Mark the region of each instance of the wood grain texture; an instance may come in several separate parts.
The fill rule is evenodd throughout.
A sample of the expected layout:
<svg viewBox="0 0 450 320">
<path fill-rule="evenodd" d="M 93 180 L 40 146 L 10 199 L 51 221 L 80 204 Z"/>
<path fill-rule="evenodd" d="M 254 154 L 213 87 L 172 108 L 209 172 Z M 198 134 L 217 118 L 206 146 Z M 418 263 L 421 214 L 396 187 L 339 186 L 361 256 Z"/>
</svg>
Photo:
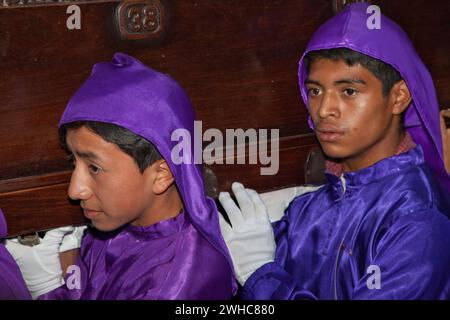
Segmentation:
<svg viewBox="0 0 450 320">
<path fill-rule="evenodd" d="M 44 230 L 65 225 L 83 223 L 84 219 L 80 208 L 77 204 L 70 205 L 67 195 L 68 183 L 18 191 L 4 194 L 0 194 L 0 202 L 8 224 L 8 233 L 10 236 L 29 233 L 38 230 Z"/>
<path fill-rule="evenodd" d="M 156 45 L 121 40 L 116 31 L 113 18 L 117 2 L 80 5 L 82 14 L 82 30 L 67 30 L 64 23 L 67 16 L 64 6 L 56 6 L 4 9 L 0 11 L 0 78 L 1 112 L 0 125 L 0 180 L 44 174 L 68 169 L 64 153 L 57 145 L 57 122 L 69 98 L 86 78 L 95 62 L 110 60 L 114 52 L 121 51 L 134 55 L 148 65 L 171 75 L 181 83 L 188 93 L 196 109 L 198 118 L 204 120 L 204 128 L 280 128 L 282 137 L 310 132 L 306 122 L 307 112 L 301 102 L 296 77 L 297 61 L 314 29 L 332 14 L 329 1 L 248 1 L 199 1 L 165 1 L 169 16 L 169 27 L 164 39 Z"/>
<path fill-rule="evenodd" d="M 93 64 L 100 61 L 109 61 L 115 52 L 124 52 L 133 55 L 155 69 L 170 74 L 186 89 L 195 107 L 198 119 L 203 120 L 203 130 L 217 128 L 223 131 L 228 128 L 280 129 L 280 170 L 276 176 L 260 176 L 260 165 L 211 165 L 222 190 L 228 190 L 235 179 L 260 192 L 304 183 L 304 164 L 310 150 L 318 145 L 307 124 L 307 112 L 300 97 L 297 80 L 298 61 L 309 39 L 318 26 L 334 14 L 331 0 L 197 0 L 162 0 L 168 14 L 168 28 L 158 41 L 124 41 L 117 33 L 114 16 L 118 1 L 105 1 L 80 4 L 82 16 L 81 30 L 67 30 L 66 25 L 66 4 L 5 8 L 0 8 L 0 205 L 8 220 L 10 236 L 83 221 L 79 206 L 69 203 L 66 192 L 70 176 L 70 167 L 65 154 L 58 146 L 57 124 L 69 98 L 89 75 Z M 450 2 L 443 0 L 428 2 L 418 0 L 375 1 L 383 12 L 401 25 L 409 35 L 433 77 L 441 107 L 450 107 L 450 42 L 446 40 L 450 31 Z"/>
</svg>

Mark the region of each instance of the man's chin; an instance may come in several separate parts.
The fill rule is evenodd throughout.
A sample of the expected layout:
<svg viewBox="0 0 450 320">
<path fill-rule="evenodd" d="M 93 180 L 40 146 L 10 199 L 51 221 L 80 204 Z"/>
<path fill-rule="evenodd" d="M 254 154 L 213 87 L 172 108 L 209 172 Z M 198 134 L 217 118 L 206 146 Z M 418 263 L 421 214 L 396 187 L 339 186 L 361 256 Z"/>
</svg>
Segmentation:
<svg viewBox="0 0 450 320">
<path fill-rule="evenodd" d="M 332 161 L 333 159 L 337 160 L 342 159 L 348 157 L 348 152 L 346 152 L 342 146 L 337 145 L 333 145 L 326 143 L 321 143 L 321 147 L 323 152 L 328 159 L 329 157 Z"/>
<path fill-rule="evenodd" d="M 96 229 L 103 232 L 108 232 L 113 231 L 119 228 L 120 226 L 120 225 L 118 226 L 114 224 L 110 224 L 102 223 L 98 221 L 91 220 L 91 225 Z"/>
</svg>

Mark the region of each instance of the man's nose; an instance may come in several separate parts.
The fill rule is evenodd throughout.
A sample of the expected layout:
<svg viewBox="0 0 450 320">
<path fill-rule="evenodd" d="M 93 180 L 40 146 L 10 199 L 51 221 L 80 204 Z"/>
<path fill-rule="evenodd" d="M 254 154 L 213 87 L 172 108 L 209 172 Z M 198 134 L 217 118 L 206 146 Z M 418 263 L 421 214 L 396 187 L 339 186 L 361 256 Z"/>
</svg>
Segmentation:
<svg viewBox="0 0 450 320">
<path fill-rule="evenodd" d="M 80 168 L 76 167 L 73 172 L 71 178 L 69 187 L 68 192 L 69 197 L 74 200 L 85 200 L 89 199 L 92 195 L 92 190 L 89 184 L 89 175 Z"/>
<path fill-rule="evenodd" d="M 340 113 L 339 108 L 339 101 L 336 93 L 330 92 L 325 92 L 322 99 L 321 98 L 320 105 L 318 111 L 318 115 L 319 117 L 324 119 L 330 116 L 339 117 Z"/>
</svg>

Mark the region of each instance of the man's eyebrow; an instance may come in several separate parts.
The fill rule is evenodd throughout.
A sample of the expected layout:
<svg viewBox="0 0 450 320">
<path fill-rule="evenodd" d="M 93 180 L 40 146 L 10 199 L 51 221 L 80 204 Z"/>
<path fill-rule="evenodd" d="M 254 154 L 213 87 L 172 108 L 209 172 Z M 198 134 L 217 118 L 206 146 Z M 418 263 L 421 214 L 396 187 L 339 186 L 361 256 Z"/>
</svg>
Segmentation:
<svg viewBox="0 0 450 320">
<path fill-rule="evenodd" d="M 314 84 L 319 86 L 323 86 L 320 84 L 321 83 L 315 80 L 307 79 L 305 80 L 305 84 Z"/>
<path fill-rule="evenodd" d="M 367 84 L 364 80 L 356 78 L 346 78 L 348 79 L 343 79 L 335 81 L 334 80 L 334 84 L 361 84 L 365 85 Z"/>
<path fill-rule="evenodd" d="M 75 151 L 74 154 L 81 158 L 83 158 L 91 160 L 101 160 L 99 156 L 92 152 L 85 152 Z"/>
<path fill-rule="evenodd" d="M 334 81 L 335 86 L 336 85 L 345 84 L 361 84 L 365 85 L 367 84 L 364 80 L 356 78 L 345 78 L 347 79 L 342 79 Z M 305 79 L 305 84 L 314 84 L 319 86 L 323 86 L 318 81 L 309 79 Z"/>
</svg>

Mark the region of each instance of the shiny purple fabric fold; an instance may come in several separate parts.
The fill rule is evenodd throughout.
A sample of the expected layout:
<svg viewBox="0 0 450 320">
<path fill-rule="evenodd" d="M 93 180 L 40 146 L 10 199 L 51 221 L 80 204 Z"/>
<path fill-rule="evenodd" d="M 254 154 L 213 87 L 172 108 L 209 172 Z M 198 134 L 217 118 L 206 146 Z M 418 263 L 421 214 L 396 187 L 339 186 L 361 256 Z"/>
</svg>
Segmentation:
<svg viewBox="0 0 450 320">
<path fill-rule="evenodd" d="M 3 240 L 7 235 L 7 224 L 5 218 L 1 209 L 0 210 L 0 300 L 31 300 L 31 296 L 27 288 L 19 268 L 18 266 L 4 245 Z"/>
<path fill-rule="evenodd" d="M 43 298 L 71 297 L 85 299 L 103 298 L 134 299 L 145 298 L 154 299 L 171 299 L 230 298 L 237 289 L 233 274 L 233 266 L 226 246 L 220 232 L 217 209 L 214 201 L 205 194 L 201 169 L 194 161 L 194 127 L 195 113 L 187 95 L 178 83 L 168 76 L 149 68 L 133 57 L 122 53 L 115 53 L 112 62 L 102 62 L 94 65 L 91 75 L 70 100 L 61 118 L 59 125 L 77 121 L 97 121 L 115 124 L 125 128 L 153 143 L 169 165 L 184 204 L 184 219 L 186 226 L 168 237 L 146 239 L 145 245 L 131 232 L 130 225 L 114 237 L 104 241 L 100 239 L 100 235 L 90 235 L 83 243 L 83 255 L 79 263 L 80 267 L 87 272 L 89 279 L 84 279 L 84 292 L 47 295 Z M 179 141 L 172 141 L 172 133 L 178 129 L 184 129 L 190 133 L 192 149 L 183 155 L 185 161 L 180 164 L 175 164 L 170 154 Z M 173 230 L 172 222 L 164 221 L 153 227 L 160 229 L 168 228 Z M 113 266 L 107 266 L 108 261 L 115 261 Z M 151 226 L 147 232 L 154 234 Z"/>
<path fill-rule="evenodd" d="M 418 146 L 405 153 L 381 160 L 372 166 L 358 172 L 344 173 L 345 185 L 337 176 L 327 173 L 328 183 L 317 191 L 299 196 L 290 205 L 281 220 L 273 224 L 277 247 L 275 261 L 264 265 L 247 280 L 242 292 L 242 299 L 446 299 L 450 299 L 450 221 L 443 213 L 450 213 L 450 200 L 444 190 L 439 187 L 430 169 L 425 163 L 422 148 Z M 380 285 L 378 289 L 371 286 L 374 273 L 371 268 L 379 268 Z"/>
<path fill-rule="evenodd" d="M 321 26 L 314 34 L 300 60 L 298 74 L 302 98 L 306 106 L 308 105 L 307 90 L 304 82 L 308 73 L 302 60 L 308 52 L 318 50 L 345 47 L 378 59 L 390 65 L 398 71 L 407 84 L 413 99 L 406 112 L 404 126 L 416 142 L 422 146 L 427 164 L 432 168 L 441 184 L 450 192 L 450 176 L 446 171 L 444 166 L 442 140 L 439 118 L 439 107 L 435 88 L 430 74 L 405 32 L 397 24 L 387 17 L 381 14 L 381 29 L 370 29 L 366 27 L 367 20 L 372 14 L 366 12 L 369 5 L 365 3 L 356 3 L 349 6 Z M 309 121 L 311 128 L 314 128 L 310 117 Z"/>
<path fill-rule="evenodd" d="M 112 300 L 195 299 L 227 299 L 231 298 L 232 286 L 229 275 L 229 268 L 220 252 L 211 250 L 208 242 L 193 226 L 187 219 L 186 214 L 182 213 L 176 217 L 145 227 L 139 227 L 127 225 L 113 232 L 103 233 L 92 229 L 84 238 L 79 257 L 76 264 L 80 269 L 81 278 L 80 289 L 75 288 L 69 289 L 71 285 L 70 274 L 66 279 L 66 285 L 38 298 L 42 299 Z M 211 265 L 216 269 L 211 271 Z"/>
</svg>

